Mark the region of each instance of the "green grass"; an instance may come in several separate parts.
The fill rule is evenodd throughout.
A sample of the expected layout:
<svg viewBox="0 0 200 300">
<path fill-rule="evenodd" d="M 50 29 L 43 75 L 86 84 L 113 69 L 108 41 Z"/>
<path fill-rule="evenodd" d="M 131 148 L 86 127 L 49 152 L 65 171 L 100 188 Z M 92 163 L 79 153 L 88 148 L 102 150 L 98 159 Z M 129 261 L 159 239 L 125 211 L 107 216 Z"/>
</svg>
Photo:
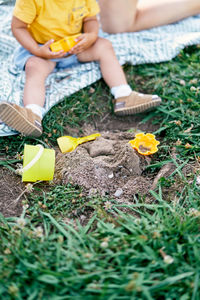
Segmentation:
<svg viewBox="0 0 200 300">
<path fill-rule="evenodd" d="M 142 215 L 139 220 L 132 216 L 123 214 L 113 202 L 112 213 L 116 215 L 116 223 L 108 222 L 98 218 L 95 212 L 88 225 L 84 227 L 77 223 L 76 228 L 58 218 L 54 218 L 51 213 L 39 209 L 40 220 L 25 217 L 26 224 L 21 226 L 12 219 L 1 219 L 1 237 L 3 242 L 1 247 L 0 284 L 0 289 L 3 299 L 52 299 L 94 299 L 199 299 L 200 295 L 199 290 L 200 260 L 199 254 L 200 248 L 199 221 L 198 217 L 192 217 L 180 206 L 174 207 L 163 200 L 161 194 L 156 195 L 158 204 L 148 205 L 147 209 L 152 213 L 140 209 L 140 205 L 133 205 L 132 209 Z M 160 250 L 162 250 L 174 260 L 171 264 L 165 262 Z M 38 236 L 36 229 L 40 222 L 43 227 L 42 235 Z"/>
<path fill-rule="evenodd" d="M 122 213 L 125 206 L 117 204 L 113 199 L 84 196 L 79 187 L 70 185 L 52 185 L 35 184 L 33 193 L 27 194 L 27 200 L 23 202 L 24 210 L 21 218 L 8 218 L 0 217 L 0 299 L 56 300 L 63 299 L 110 299 L 167 299 L 196 300 L 200 299 L 200 187 L 196 180 L 199 175 L 200 145 L 200 120 L 199 115 L 200 103 L 199 66 L 200 48 L 190 46 L 171 62 L 138 66 L 124 66 L 131 87 L 141 91 L 158 93 L 163 99 L 163 103 L 156 111 L 143 114 L 142 122 L 150 121 L 159 124 L 159 129 L 154 133 L 161 142 L 158 153 L 154 156 L 150 166 L 146 169 L 146 174 L 153 174 L 170 160 L 177 166 L 174 174 L 168 178 L 161 178 L 156 190 L 151 192 L 151 201 L 147 203 L 143 197 L 134 197 L 134 203 L 127 207 L 130 213 Z M 81 130 L 81 125 L 102 116 L 111 109 L 111 97 L 102 80 L 93 85 L 95 92 L 91 94 L 89 87 L 73 95 L 54 107 L 46 116 L 44 122 L 44 135 L 39 139 L 31 139 L 20 136 L 0 138 L 0 152 L 4 159 L 0 165 L 13 170 L 17 162 L 16 154 L 22 152 L 25 143 L 37 144 L 42 142 L 47 147 L 56 145 L 56 138 L 65 133 L 63 130 L 67 125 Z M 196 167 L 196 174 L 186 173 L 182 171 L 186 163 Z M 89 216 L 89 221 L 84 226 L 77 222 L 72 221 L 73 217 L 78 220 L 81 215 Z M 104 204 L 111 201 L 111 209 L 107 210 Z M 176 157 L 172 157 L 171 152 L 176 152 Z M 141 216 L 137 219 L 134 215 Z"/>
</svg>

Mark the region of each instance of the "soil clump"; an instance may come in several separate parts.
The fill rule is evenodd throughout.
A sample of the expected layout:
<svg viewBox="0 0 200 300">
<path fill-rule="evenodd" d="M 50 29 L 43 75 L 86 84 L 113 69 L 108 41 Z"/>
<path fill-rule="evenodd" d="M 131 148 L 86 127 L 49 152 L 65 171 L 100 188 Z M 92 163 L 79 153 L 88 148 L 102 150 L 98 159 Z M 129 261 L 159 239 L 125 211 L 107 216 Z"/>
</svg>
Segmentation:
<svg viewBox="0 0 200 300">
<path fill-rule="evenodd" d="M 94 141 L 85 143 L 79 146 L 72 152 L 64 154 L 58 154 L 55 174 L 56 180 L 60 178 L 63 184 L 70 183 L 80 185 L 88 194 L 99 194 L 102 196 L 109 196 L 114 198 L 131 200 L 136 193 L 144 194 L 148 192 L 152 184 L 151 180 L 142 176 L 142 172 L 149 163 L 150 159 L 137 153 L 128 142 L 134 138 L 134 134 L 126 132 L 101 132 L 101 137 L 99 137 Z"/>
</svg>

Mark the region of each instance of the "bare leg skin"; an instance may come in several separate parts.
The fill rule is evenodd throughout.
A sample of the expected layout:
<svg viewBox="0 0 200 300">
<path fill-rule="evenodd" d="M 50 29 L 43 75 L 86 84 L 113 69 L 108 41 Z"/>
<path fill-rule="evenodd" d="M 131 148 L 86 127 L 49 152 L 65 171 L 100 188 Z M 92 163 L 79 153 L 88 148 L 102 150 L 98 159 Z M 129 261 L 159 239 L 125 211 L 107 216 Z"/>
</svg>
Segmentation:
<svg viewBox="0 0 200 300">
<path fill-rule="evenodd" d="M 25 67 L 26 79 L 24 91 L 24 107 L 14 104 L 8 102 L 4 102 L 0 103 L 0 116 L 4 123 L 19 132 L 26 136 L 32 136 L 37 137 L 41 136 L 42 132 L 42 107 L 44 106 L 45 96 L 45 80 L 49 74 L 54 68 L 56 63 L 49 60 L 47 60 L 34 56 L 28 59 Z"/>
<path fill-rule="evenodd" d="M 102 28 L 105 32 L 112 33 L 117 33 L 130 31 L 134 23 L 134 21 L 136 17 L 138 0 L 99 0 L 100 10 L 100 17 Z"/>
<path fill-rule="evenodd" d="M 101 11 L 100 15 L 101 19 L 102 29 L 108 33 L 131 32 L 138 31 L 171 23 L 175 22 L 190 16 L 195 15 L 200 13 L 200 0 L 140 0 L 142 1 L 134 0 L 99 0 Z"/>
<path fill-rule="evenodd" d="M 125 75 L 122 68 L 119 63 L 112 47 L 112 44 L 106 39 L 99 38 L 94 45 L 85 51 L 77 55 L 78 59 L 83 62 L 94 61 L 98 61 L 100 65 L 101 71 L 104 79 L 107 84 L 111 89 L 115 87 L 116 88 L 124 85 L 128 85 Z M 135 92 L 130 90 L 130 94 L 127 96 L 122 95 L 117 97 L 114 99 L 114 113 L 118 115 L 131 115 L 139 113 L 155 107 L 161 104 L 161 99 L 156 95 L 147 95 L 140 93 Z"/>
<path fill-rule="evenodd" d="M 114 52 L 112 45 L 108 40 L 100 38 L 98 38 L 98 39 L 94 45 L 85 51 L 77 55 L 79 61 L 84 62 L 94 61 L 98 61 L 99 62 L 102 74 L 105 81 L 110 88 L 121 85 L 126 84 L 127 84 L 126 78 L 121 66 L 120 65 Z"/>
<path fill-rule="evenodd" d="M 26 64 L 25 68 L 26 76 L 26 80 L 24 88 L 24 96 L 23 101 L 25 106 L 29 104 L 36 104 L 42 107 L 44 106 L 45 96 L 45 80 L 47 77 L 53 70 L 56 64 L 55 62 L 37 57 L 32 56 L 34 57 L 29 58 Z"/>
</svg>

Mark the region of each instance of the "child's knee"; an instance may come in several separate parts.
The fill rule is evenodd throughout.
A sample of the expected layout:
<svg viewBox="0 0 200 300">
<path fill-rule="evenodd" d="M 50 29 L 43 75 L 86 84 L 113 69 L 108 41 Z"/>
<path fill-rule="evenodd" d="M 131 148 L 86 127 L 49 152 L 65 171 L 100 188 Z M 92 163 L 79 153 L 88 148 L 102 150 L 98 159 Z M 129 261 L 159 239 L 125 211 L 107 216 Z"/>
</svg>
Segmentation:
<svg viewBox="0 0 200 300">
<path fill-rule="evenodd" d="M 101 55 L 107 55 L 105 54 L 109 51 L 114 51 L 113 48 L 112 44 L 109 40 L 101 38 L 100 37 L 97 41 L 95 47 L 96 45 L 95 50 L 99 57 L 103 56 Z"/>
<path fill-rule="evenodd" d="M 55 63 L 50 61 L 48 61 L 38 57 L 33 56 L 27 60 L 25 67 L 25 71 L 27 76 L 36 76 L 42 78 L 46 78 L 46 77 L 52 70 L 55 65 Z"/>
<path fill-rule="evenodd" d="M 39 62 L 38 58 L 33 56 L 34 57 L 30 57 L 27 61 L 25 67 L 25 69 L 26 73 L 35 72 L 39 72 L 40 68 L 41 68 Z"/>
</svg>

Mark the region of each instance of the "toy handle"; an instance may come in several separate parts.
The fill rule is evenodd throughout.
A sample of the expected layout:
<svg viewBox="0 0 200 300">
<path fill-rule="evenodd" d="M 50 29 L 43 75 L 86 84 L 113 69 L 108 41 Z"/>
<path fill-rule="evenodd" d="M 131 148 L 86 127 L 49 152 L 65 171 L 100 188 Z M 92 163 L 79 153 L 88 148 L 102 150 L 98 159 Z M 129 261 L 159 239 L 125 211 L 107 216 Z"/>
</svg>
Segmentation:
<svg viewBox="0 0 200 300">
<path fill-rule="evenodd" d="M 39 150 L 35 157 L 21 170 L 22 172 L 23 173 L 28 170 L 34 165 L 35 165 L 35 164 L 41 157 L 43 153 L 44 149 L 44 147 L 42 145 L 38 144 L 39 145 L 35 145 L 39 147 Z"/>
<path fill-rule="evenodd" d="M 83 142 L 91 141 L 95 139 L 97 139 L 95 138 L 102 135 L 98 133 L 96 134 L 94 134 L 80 138 L 79 138 L 77 142 L 79 143 L 77 144 L 85 143 Z"/>
</svg>

